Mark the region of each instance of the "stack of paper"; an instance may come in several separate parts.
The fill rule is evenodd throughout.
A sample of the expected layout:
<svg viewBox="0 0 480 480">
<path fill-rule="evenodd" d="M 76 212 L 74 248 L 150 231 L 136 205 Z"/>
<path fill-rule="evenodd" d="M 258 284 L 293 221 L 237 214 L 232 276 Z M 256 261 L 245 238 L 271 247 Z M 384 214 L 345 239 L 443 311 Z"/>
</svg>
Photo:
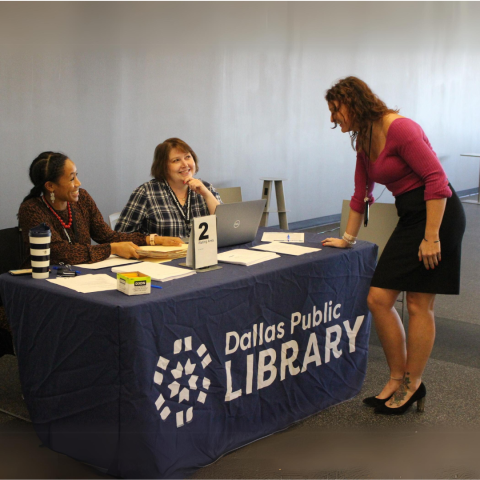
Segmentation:
<svg viewBox="0 0 480 480">
<path fill-rule="evenodd" d="M 81 293 L 87 293 L 98 292 L 117 289 L 117 280 L 106 274 L 88 274 L 74 277 L 58 277 L 55 279 L 46 280 L 54 284 L 69 288 Z"/>
<path fill-rule="evenodd" d="M 111 255 L 108 259 L 94 263 L 90 264 L 79 264 L 75 265 L 75 266 L 87 269 L 98 269 L 117 266 L 122 265 L 138 262 L 138 259 L 131 260 L 119 257 L 115 255 Z"/>
<path fill-rule="evenodd" d="M 280 258 L 280 256 L 275 253 L 269 252 L 261 252 L 243 249 L 236 249 L 221 253 L 217 255 L 218 260 L 225 263 L 229 263 L 243 265 L 248 266 L 270 260 L 276 258 Z"/>
<path fill-rule="evenodd" d="M 292 244 L 277 242 L 273 242 L 271 243 L 257 246 L 252 248 L 260 250 L 279 253 L 298 256 L 299 255 L 320 251 L 322 249 L 300 246 Z"/>
<path fill-rule="evenodd" d="M 161 245 L 155 246 L 143 246 L 139 247 L 136 251 L 139 255 L 148 257 L 168 259 L 182 258 L 186 257 L 188 248 L 188 244 L 184 244 L 180 246 L 165 246 Z"/>
<path fill-rule="evenodd" d="M 149 276 L 154 280 L 161 281 L 163 282 L 196 274 L 195 271 L 176 267 L 159 264 L 154 264 L 146 262 L 141 262 L 132 265 L 112 268 L 112 272 L 117 273 L 123 273 L 127 272 L 138 271 Z"/>
</svg>

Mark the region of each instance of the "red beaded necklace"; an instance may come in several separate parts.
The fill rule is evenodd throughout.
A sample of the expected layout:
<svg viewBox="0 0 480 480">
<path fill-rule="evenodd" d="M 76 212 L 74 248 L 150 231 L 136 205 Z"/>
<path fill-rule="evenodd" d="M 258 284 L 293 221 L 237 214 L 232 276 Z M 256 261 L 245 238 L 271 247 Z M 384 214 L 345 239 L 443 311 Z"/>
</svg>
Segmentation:
<svg viewBox="0 0 480 480">
<path fill-rule="evenodd" d="M 69 222 L 67 225 L 62 219 L 56 212 L 49 203 L 45 200 L 44 196 L 42 196 L 42 199 L 45 204 L 55 216 L 59 221 L 64 228 L 67 229 L 71 228 L 72 224 L 72 216 L 71 207 L 69 202 L 67 202 L 67 205 L 69 217 Z"/>
</svg>

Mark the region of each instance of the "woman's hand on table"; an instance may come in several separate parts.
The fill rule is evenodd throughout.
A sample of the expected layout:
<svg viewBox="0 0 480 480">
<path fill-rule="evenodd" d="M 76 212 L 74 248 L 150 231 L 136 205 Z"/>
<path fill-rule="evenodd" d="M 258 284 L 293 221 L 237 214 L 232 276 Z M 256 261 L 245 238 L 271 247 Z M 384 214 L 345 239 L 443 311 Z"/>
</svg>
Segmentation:
<svg viewBox="0 0 480 480">
<path fill-rule="evenodd" d="M 140 256 L 136 251 L 138 248 L 138 246 L 132 242 L 120 242 L 116 243 L 110 243 L 111 249 L 111 253 L 127 259 L 134 258 L 138 259 Z"/>
<path fill-rule="evenodd" d="M 154 239 L 155 245 L 172 246 L 180 246 L 184 244 L 184 241 L 178 237 L 164 236 L 156 235 L 156 233 L 153 237 Z M 150 235 L 146 237 L 146 246 L 150 245 Z"/>
<path fill-rule="evenodd" d="M 338 238 L 331 237 L 324 239 L 322 242 L 322 246 L 325 246 L 339 248 L 346 248 L 350 247 L 350 244 L 341 238 Z"/>
<path fill-rule="evenodd" d="M 156 238 L 155 236 L 155 241 L 156 245 L 173 246 L 180 246 L 184 244 L 184 242 L 178 237 L 158 236 Z"/>
</svg>

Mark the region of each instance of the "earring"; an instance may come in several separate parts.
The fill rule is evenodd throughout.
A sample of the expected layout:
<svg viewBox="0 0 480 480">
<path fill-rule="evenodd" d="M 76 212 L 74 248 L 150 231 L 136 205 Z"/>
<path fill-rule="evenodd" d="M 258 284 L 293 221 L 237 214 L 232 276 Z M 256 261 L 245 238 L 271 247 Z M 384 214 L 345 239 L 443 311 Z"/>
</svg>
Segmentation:
<svg viewBox="0 0 480 480">
<path fill-rule="evenodd" d="M 50 198 L 52 205 L 55 201 L 55 195 L 53 191 L 50 194 Z"/>
</svg>

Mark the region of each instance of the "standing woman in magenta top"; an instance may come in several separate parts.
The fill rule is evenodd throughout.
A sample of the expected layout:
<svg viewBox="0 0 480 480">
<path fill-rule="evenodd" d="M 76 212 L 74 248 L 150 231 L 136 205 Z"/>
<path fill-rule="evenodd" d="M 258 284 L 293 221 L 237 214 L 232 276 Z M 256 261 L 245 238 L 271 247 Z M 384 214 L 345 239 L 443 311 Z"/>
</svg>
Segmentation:
<svg viewBox="0 0 480 480">
<path fill-rule="evenodd" d="M 343 133 L 349 132 L 353 146 L 357 152 L 355 176 L 355 190 L 350 203 L 350 214 L 343 238 L 326 238 L 322 245 L 343 248 L 352 247 L 363 221 L 365 206 L 374 202 L 372 192 L 376 182 L 383 184 L 394 194 L 399 221 L 383 252 L 373 276 L 368 297 L 368 305 L 390 369 L 390 377 L 377 396 L 364 399 L 364 403 L 375 408 L 375 413 L 390 414 L 402 414 L 417 401 L 417 411 L 423 411 L 426 389 L 422 381 L 422 375 L 434 344 L 435 333 L 434 304 L 436 294 L 459 294 L 461 245 L 465 226 L 465 217 L 463 208 L 424 132 L 417 123 L 398 114 L 398 110 L 391 110 L 377 97 L 363 81 L 355 77 L 348 77 L 341 80 L 326 92 L 326 98 L 334 127 L 340 126 Z M 408 340 L 394 304 L 401 291 L 406 291 L 409 316 Z"/>
</svg>

